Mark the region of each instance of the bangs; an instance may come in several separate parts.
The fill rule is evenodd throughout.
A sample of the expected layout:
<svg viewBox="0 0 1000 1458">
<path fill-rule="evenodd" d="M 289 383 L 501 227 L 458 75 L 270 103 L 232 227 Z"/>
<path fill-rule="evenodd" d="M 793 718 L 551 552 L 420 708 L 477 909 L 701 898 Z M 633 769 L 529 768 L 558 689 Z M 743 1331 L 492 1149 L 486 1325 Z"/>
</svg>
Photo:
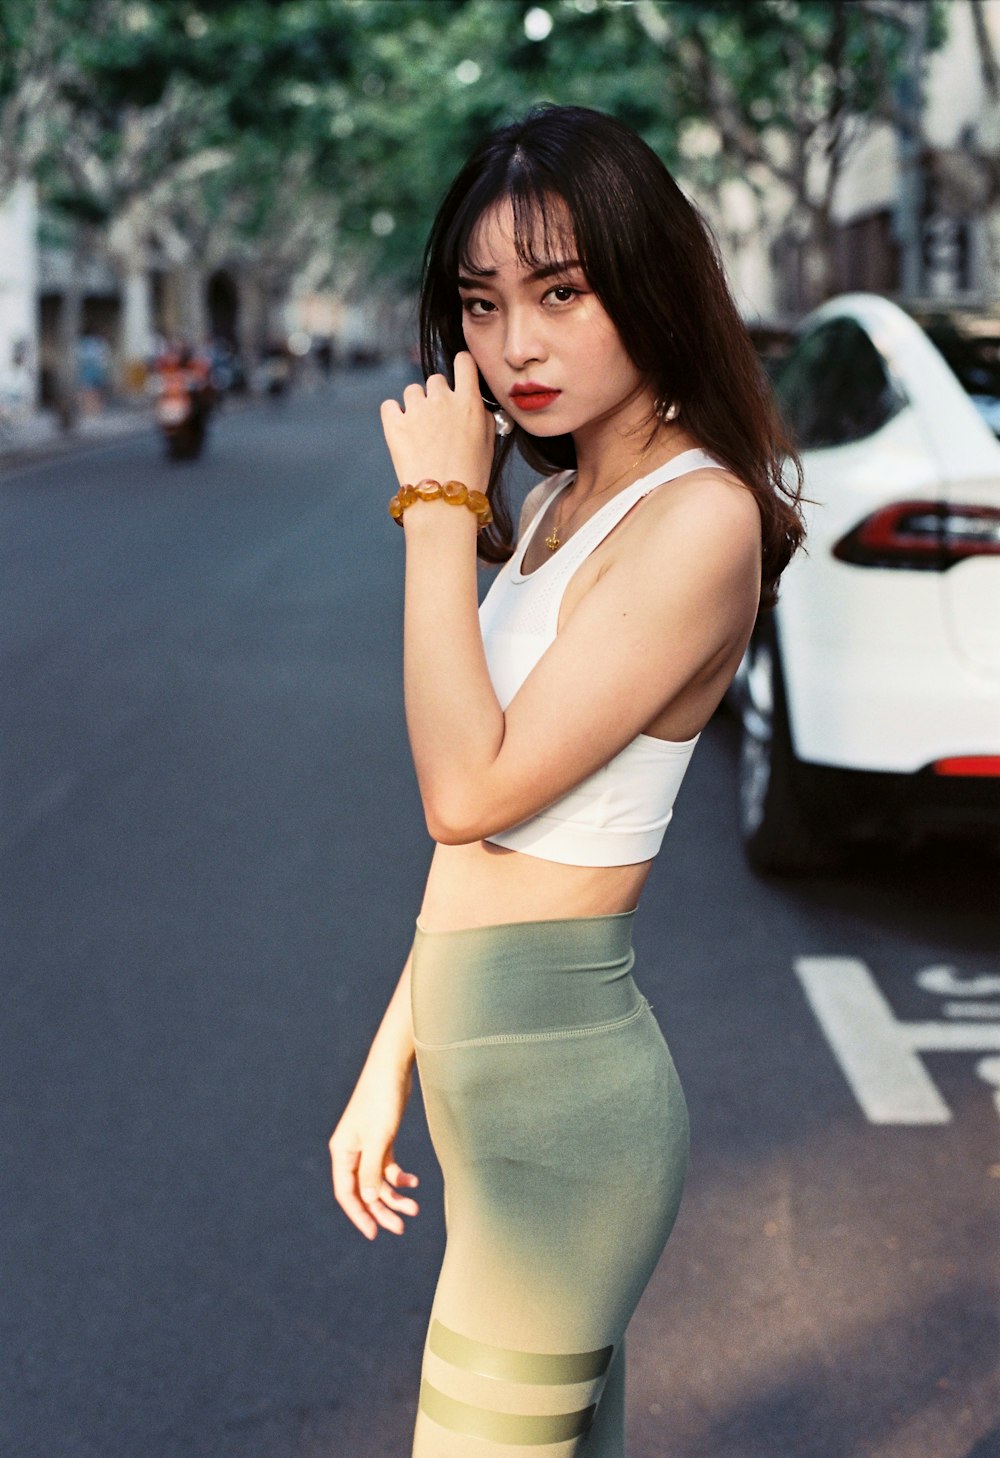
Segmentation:
<svg viewBox="0 0 1000 1458">
<path fill-rule="evenodd" d="M 570 206 L 553 179 L 533 171 L 519 149 L 512 157 L 504 175 L 493 179 L 482 178 L 484 185 L 470 190 L 443 241 L 443 264 L 448 274 L 456 281 L 460 275 L 472 277 L 482 276 L 493 271 L 475 252 L 482 222 L 492 212 L 509 203 L 512 219 L 512 241 L 518 261 L 524 267 L 537 268 L 563 257 L 578 257 L 585 266 Z"/>
</svg>

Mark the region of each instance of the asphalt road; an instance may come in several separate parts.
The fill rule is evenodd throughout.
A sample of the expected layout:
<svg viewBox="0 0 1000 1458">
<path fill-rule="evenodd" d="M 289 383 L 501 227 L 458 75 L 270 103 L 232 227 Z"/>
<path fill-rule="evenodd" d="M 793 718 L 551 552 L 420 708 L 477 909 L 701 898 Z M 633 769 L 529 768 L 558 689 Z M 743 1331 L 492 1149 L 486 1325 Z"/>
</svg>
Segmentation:
<svg viewBox="0 0 1000 1458">
<path fill-rule="evenodd" d="M 404 1237 L 364 1242 L 331 1202 L 325 1148 L 408 947 L 429 850 L 407 754 L 400 690 L 402 542 L 384 507 L 393 484 L 377 427 L 376 402 L 404 379 L 389 371 L 342 377 L 328 390 L 219 420 L 203 462 L 170 467 L 151 436 L 0 476 L 4 677 L 2 706 L 4 1005 L 0 1026 L 3 1155 L 2 1458 L 406 1458 L 423 1335 L 443 1239 L 439 1182 L 416 1098 L 399 1151 L 423 1177 L 423 1213 Z M 629 1331 L 629 1458 L 995 1458 L 1000 1452 L 1000 991 L 996 871 L 974 849 L 866 855 L 836 878 L 764 883 L 745 869 L 734 834 L 734 727 L 723 715 L 704 734 L 637 920 L 638 978 L 669 1038 L 692 1108 L 693 1162 L 679 1224 Z"/>
</svg>

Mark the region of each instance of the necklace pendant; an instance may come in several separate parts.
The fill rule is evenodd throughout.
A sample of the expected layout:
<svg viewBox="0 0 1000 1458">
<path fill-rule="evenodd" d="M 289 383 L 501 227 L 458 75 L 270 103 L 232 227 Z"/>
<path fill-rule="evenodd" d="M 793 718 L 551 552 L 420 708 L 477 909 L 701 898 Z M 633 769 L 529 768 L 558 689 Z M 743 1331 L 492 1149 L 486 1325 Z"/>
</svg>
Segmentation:
<svg viewBox="0 0 1000 1458">
<path fill-rule="evenodd" d="M 554 529 L 544 540 L 546 546 L 550 552 L 553 552 L 561 545 L 559 536 Z"/>
</svg>

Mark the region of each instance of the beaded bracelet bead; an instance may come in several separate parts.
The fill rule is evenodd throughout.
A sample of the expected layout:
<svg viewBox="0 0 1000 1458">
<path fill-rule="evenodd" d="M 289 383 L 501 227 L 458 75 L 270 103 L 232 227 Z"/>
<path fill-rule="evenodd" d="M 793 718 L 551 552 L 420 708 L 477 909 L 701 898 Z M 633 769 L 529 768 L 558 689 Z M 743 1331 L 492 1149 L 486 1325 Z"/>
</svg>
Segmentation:
<svg viewBox="0 0 1000 1458">
<path fill-rule="evenodd" d="M 492 508 L 485 494 L 476 490 L 469 490 L 465 484 L 456 480 L 448 480 L 444 484 L 427 477 L 415 485 L 403 484 L 389 501 L 388 511 L 393 518 L 401 527 L 403 512 L 417 500 L 429 501 L 440 498 L 452 505 L 466 505 L 476 516 L 478 521 L 477 532 L 481 530 L 493 520 Z"/>
</svg>

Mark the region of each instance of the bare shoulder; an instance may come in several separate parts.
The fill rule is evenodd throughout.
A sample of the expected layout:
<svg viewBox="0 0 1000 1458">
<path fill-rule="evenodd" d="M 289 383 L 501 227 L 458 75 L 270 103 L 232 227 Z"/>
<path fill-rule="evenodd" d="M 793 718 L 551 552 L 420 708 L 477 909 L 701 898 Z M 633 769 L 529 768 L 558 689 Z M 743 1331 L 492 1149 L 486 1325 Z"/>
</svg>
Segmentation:
<svg viewBox="0 0 1000 1458">
<path fill-rule="evenodd" d="M 610 594 L 618 594 L 629 612 L 641 604 L 655 618 L 662 612 L 675 628 L 681 621 L 715 622 L 725 636 L 740 636 L 753 616 L 759 599 L 762 565 L 761 519 L 755 496 L 745 483 L 728 471 L 713 467 L 686 473 L 648 494 L 621 525 L 629 527 L 605 566 L 604 579 Z"/>
<path fill-rule="evenodd" d="M 759 556 L 761 540 L 761 518 L 754 493 L 739 477 L 722 468 L 708 467 L 686 473 L 649 494 L 643 503 L 641 536 L 645 544 L 658 554 L 666 550 L 682 554 L 694 547 L 728 559 L 752 560 Z"/>
</svg>

